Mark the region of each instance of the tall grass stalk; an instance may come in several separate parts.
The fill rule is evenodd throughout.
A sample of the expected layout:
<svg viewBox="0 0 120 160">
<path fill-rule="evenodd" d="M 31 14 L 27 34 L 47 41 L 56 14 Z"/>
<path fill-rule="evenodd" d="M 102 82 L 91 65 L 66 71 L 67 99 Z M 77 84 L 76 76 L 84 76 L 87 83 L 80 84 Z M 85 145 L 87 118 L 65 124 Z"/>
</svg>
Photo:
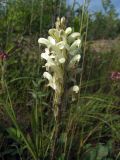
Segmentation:
<svg viewBox="0 0 120 160">
<path fill-rule="evenodd" d="M 44 0 L 41 0 L 40 3 L 41 12 L 40 17 L 40 37 L 42 32 L 43 19 L 43 12 L 44 4 Z"/>
<path fill-rule="evenodd" d="M 83 44 L 84 42 L 83 51 L 82 64 L 81 69 L 82 71 L 80 76 L 79 85 L 80 91 L 78 95 L 78 102 L 79 104 L 81 90 L 82 82 L 84 67 L 86 50 L 87 42 L 87 36 L 88 28 L 89 20 L 89 16 L 87 11 L 85 11 L 85 8 L 87 4 L 87 2 L 88 1 L 84 0 L 84 4 L 82 10 L 82 15 L 80 29 L 80 34 L 85 36 L 83 38 L 84 41 Z M 86 25 L 85 29 L 85 33 L 82 33 L 84 28 L 82 28 Z"/>
</svg>

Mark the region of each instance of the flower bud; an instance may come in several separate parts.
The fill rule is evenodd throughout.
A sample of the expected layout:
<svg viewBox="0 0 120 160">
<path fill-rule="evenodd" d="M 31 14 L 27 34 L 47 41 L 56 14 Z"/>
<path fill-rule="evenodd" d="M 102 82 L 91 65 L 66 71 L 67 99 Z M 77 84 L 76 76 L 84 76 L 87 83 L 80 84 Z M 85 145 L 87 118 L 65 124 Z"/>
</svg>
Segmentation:
<svg viewBox="0 0 120 160">
<path fill-rule="evenodd" d="M 59 41 L 60 40 L 59 36 L 60 38 L 59 34 L 60 35 L 59 31 L 57 29 L 53 28 L 54 29 L 49 29 L 49 35 L 53 37 L 56 41 Z"/>
<path fill-rule="evenodd" d="M 78 39 L 77 40 L 76 39 L 70 47 L 70 51 L 73 51 L 80 47 L 81 41 L 82 40 Z"/>
<path fill-rule="evenodd" d="M 71 34 L 68 38 L 68 42 L 71 43 L 75 41 L 76 39 L 80 38 L 80 33 L 79 32 L 75 32 Z"/>
<path fill-rule="evenodd" d="M 61 20 L 61 24 L 65 24 L 65 17 L 62 17 Z"/>
<path fill-rule="evenodd" d="M 71 60 L 68 67 L 70 70 L 70 68 L 74 68 L 74 65 L 79 62 L 81 57 L 80 54 L 78 54 L 74 56 Z"/>
</svg>

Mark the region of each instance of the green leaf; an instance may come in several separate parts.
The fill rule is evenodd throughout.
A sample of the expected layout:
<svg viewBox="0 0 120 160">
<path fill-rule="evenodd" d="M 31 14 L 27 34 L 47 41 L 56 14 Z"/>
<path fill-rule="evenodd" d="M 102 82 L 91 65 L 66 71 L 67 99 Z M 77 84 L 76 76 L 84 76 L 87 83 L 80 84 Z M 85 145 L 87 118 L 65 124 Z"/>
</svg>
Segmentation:
<svg viewBox="0 0 120 160">
<path fill-rule="evenodd" d="M 104 146 L 100 144 L 98 147 L 97 156 L 96 160 L 102 160 L 102 158 L 106 157 L 108 154 L 108 147 Z"/>
</svg>

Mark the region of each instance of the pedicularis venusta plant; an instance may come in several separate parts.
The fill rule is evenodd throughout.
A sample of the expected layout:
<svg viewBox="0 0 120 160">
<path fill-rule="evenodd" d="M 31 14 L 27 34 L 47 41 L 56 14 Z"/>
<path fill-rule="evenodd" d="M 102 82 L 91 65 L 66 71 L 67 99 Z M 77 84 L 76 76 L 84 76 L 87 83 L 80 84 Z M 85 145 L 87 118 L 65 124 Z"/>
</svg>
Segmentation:
<svg viewBox="0 0 120 160">
<path fill-rule="evenodd" d="M 73 32 L 71 27 L 66 28 L 65 25 L 65 19 L 64 17 L 62 18 L 57 18 L 56 24 L 56 28 L 53 28 L 49 30 L 49 35 L 47 39 L 43 38 L 39 38 L 38 43 L 45 46 L 45 52 L 41 54 L 41 58 L 45 60 L 46 62 L 44 66 L 46 70 L 43 74 L 44 78 L 45 78 L 49 81 L 48 86 L 49 86 L 53 89 L 55 93 L 54 102 L 54 113 L 55 119 L 58 115 L 59 105 L 61 105 L 62 102 L 64 97 L 63 96 L 67 89 L 68 96 L 69 95 L 73 95 L 78 93 L 79 91 L 79 86 L 73 83 L 74 84 L 73 86 L 69 86 L 70 83 L 68 82 L 72 81 L 73 77 L 72 76 L 81 57 L 80 54 L 81 41 L 79 32 Z"/>
<path fill-rule="evenodd" d="M 55 141 L 58 139 L 58 135 L 60 124 L 60 120 L 63 113 L 63 110 L 65 110 L 67 102 L 70 97 L 72 97 L 72 100 L 75 100 L 75 96 L 79 91 L 79 86 L 75 84 L 75 77 L 73 77 L 73 76 L 81 57 L 80 54 L 81 41 L 80 37 L 80 33 L 76 32 L 73 32 L 71 27 L 66 28 L 65 23 L 65 19 L 64 17 L 62 18 L 57 18 L 56 24 L 56 28 L 53 28 L 49 30 L 49 35 L 47 39 L 43 38 L 39 38 L 38 43 L 45 46 L 45 52 L 41 54 L 41 58 L 45 60 L 46 62 L 44 66 L 46 70 L 43 74 L 44 78 L 45 78 L 49 81 L 48 86 L 50 86 L 54 91 L 53 108 L 56 125 L 56 131 L 54 139 Z M 52 152 L 53 152 L 54 155 L 55 143 L 53 148 L 54 148 Z M 74 82 L 71 81 L 74 79 Z M 72 86 L 69 84 L 73 84 Z"/>
</svg>

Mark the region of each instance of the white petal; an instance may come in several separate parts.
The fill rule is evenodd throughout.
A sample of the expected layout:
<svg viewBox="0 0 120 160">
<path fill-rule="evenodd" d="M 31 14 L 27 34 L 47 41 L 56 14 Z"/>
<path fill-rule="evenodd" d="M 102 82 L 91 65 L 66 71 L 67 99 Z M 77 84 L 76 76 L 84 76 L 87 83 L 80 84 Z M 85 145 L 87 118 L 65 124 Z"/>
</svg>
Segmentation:
<svg viewBox="0 0 120 160">
<path fill-rule="evenodd" d="M 55 39 L 50 36 L 49 35 L 48 39 L 52 45 L 55 45 L 56 43 Z"/>
<path fill-rule="evenodd" d="M 78 54 L 74 56 L 71 60 L 68 67 L 69 69 L 75 67 L 73 66 L 77 63 L 76 62 L 78 63 L 79 62 L 81 57 L 80 54 Z"/>
<path fill-rule="evenodd" d="M 49 67 L 48 68 L 52 66 L 55 66 L 55 63 L 52 61 L 48 60 L 46 64 L 45 63 L 45 67 Z"/>
<path fill-rule="evenodd" d="M 81 42 L 81 41 L 82 40 L 78 39 L 70 46 L 74 46 L 74 45 L 78 47 L 80 46 Z"/>
<path fill-rule="evenodd" d="M 44 72 L 43 75 L 43 77 L 49 80 L 50 81 L 52 81 L 52 75 L 48 72 Z"/>
<path fill-rule="evenodd" d="M 46 60 L 50 59 L 49 58 L 49 56 L 46 52 L 41 54 L 41 58 L 45 59 Z"/>
<path fill-rule="evenodd" d="M 55 90 L 57 89 L 56 80 L 55 82 L 55 77 L 53 75 L 52 81 L 49 82 L 48 86 L 49 86 Z"/>
<path fill-rule="evenodd" d="M 45 48 L 45 52 L 48 54 L 50 54 L 49 49 L 47 48 Z"/>
<path fill-rule="evenodd" d="M 71 61 L 75 62 L 79 62 L 81 57 L 81 56 L 82 55 L 79 54 L 75 55 Z"/>
<path fill-rule="evenodd" d="M 65 17 L 62 17 L 61 19 L 61 23 L 63 23 L 64 25 L 65 21 Z"/>
<path fill-rule="evenodd" d="M 67 29 L 66 27 L 65 34 L 68 35 L 72 32 L 72 28 L 71 27 L 68 27 Z"/>
<path fill-rule="evenodd" d="M 75 42 L 73 41 L 77 39 L 80 38 L 80 33 L 79 32 L 75 32 L 71 34 L 68 38 L 69 43 Z"/>
<path fill-rule="evenodd" d="M 49 30 L 49 35 L 53 37 L 56 41 L 59 41 L 60 40 L 59 31 L 56 29 L 54 28 Z"/>
<path fill-rule="evenodd" d="M 49 41 L 47 39 L 43 38 L 39 38 L 38 41 L 39 44 L 43 44 L 44 45 L 49 46 Z"/>
<path fill-rule="evenodd" d="M 72 38 L 76 38 L 80 37 L 80 33 L 79 32 L 75 32 L 71 34 L 70 37 Z"/>
<path fill-rule="evenodd" d="M 76 49 L 80 47 L 81 41 L 82 40 L 78 39 L 77 40 L 76 39 L 70 47 L 70 51 L 76 50 Z"/>
<path fill-rule="evenodd" d="M 49 29 L 48 33 L 49 33 L 50 36 L 53 36 L 58 30 L 54 28 L 53 29 Z"/>
<path fill-rule="evenodd" d="M 46 52 L 41 54 L 41 58 L 45 59 L 47 61 L 50 59 L 56 58 L 55 57 L 53 54 L 49 55 L 50 53 L 48 48 L 46 48 L 45 51 Z"/>
</svg>

